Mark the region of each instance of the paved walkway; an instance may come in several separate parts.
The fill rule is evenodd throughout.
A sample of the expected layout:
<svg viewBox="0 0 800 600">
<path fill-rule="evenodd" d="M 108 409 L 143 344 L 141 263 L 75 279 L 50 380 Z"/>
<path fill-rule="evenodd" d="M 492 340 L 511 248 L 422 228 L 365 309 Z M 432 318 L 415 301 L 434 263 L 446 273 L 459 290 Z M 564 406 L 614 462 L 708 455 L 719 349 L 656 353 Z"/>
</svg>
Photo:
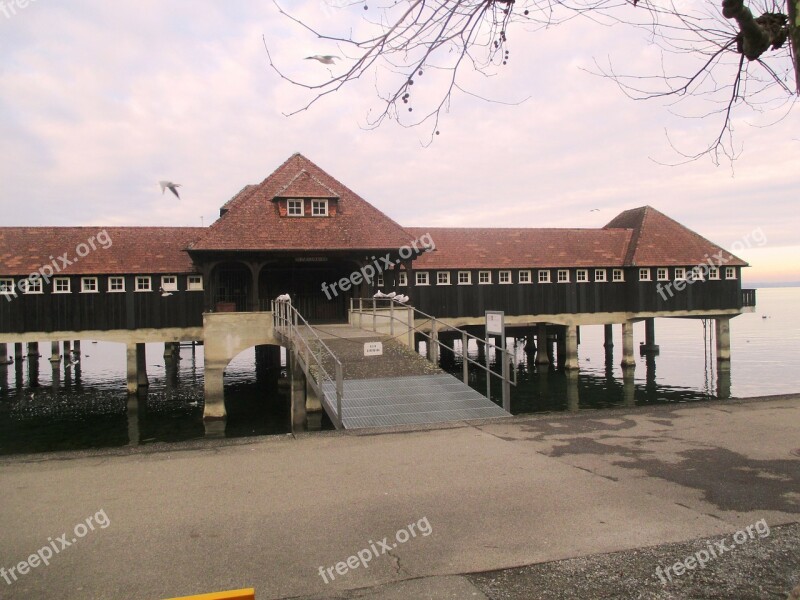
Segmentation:
<svg viewBox="0 0 800 600">
<path fill-rule="evenodd" d="M 11 568 L 61 536 L 69 543 L 45 565 L 40 564 L 9 585 L 0 579 L 1 598 L 153 599 L 249 586 L 256 587 L 258 600 L 305 597 L 440 598 L 524 598 L 489 594 L 478 580 L 460 575 L 702 539 L 720 540 L 763 519 L 771 528 L 798 521 L 800 510 L 800 396 L 770 399 L 520 417 L 476 424 L 460 423 L 437 429 L 387 433 L 366 431 L 213 441 L 103 451 L 0 459 L 0 567 Z M 669 552 L 641 573 L 668 562 Z M 749 543 L 759 562 L 759 540 Z M 592 562 L 597 570 L 620 568 Z M 370 554 L 366 569 L 357 557 Z M 91 515 L 94 531 L 82 526 Z"/>
</svg>

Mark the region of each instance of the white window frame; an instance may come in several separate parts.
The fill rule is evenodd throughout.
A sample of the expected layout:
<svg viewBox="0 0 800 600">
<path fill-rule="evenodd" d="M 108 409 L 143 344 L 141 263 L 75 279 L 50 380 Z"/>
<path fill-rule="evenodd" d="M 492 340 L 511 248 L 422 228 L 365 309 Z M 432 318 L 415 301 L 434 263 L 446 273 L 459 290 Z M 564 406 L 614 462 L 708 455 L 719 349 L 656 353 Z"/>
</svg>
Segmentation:
<svg viewBox="0 0 800 600">
<path fill-rule="evenodd" d="M 161 275 L 161 282 L 160 286 L 162 291 L 178 291 L 178 277 L 175 275 Z M 169 278 L 173 280 L 172 282 L 168 282 Z"/>
<path fill-rule="evenodd" d="M 518 283 L 523 284 L 532 284 L 531 274 L 531 270 L 520 270 L 518 273 Z"/>
<path fill-rule="evenodd" d="M 651 269 L 646 267 L 638 269 L 639 281 L 644 282 L 651 281 Z"/>
<path fill-rule="evenodd" d="M 512 276 L 512 272 L 509 270 L 501 270 L 498 274 L 498 283 L 504 285 L 513 284 Z M 506 279 L 504 282 L 504 277 Z"/>
<path fill-rule="evenodd" d="M 437 271 L 437 285 L 451 285 L 450 278 L 450 271 Z"/>
<path fill-rule="evenodd" d="M 589 274 L 588 269 L 576 269 L 576 283 L 585 283 L 589 282 Z"/>
<path fill-rule="evenodd" d="M 710 280 L 719 280 L 720 278 L 720 272 L 719 267 L 709 266 L 708 269 L 708 274 L 707 278 Z"/>
<path fill-rule="evenodd" d="M 478 285 L 487 285 L 492 283 L 491 271 L 483 270 L 478 272 Z"/>
<path fill-rule="evenodd" d="M 613 269 L 612 272 L 612 282 L 623 282 L 625 281 L 624 274 L 624 270 L 622 269 Z"/>
<path fill-rule="evenodd" d="M 138 276 L 138 274 L 135 278 L 135 292 L 152 292 L 152 276 Z"/>
<path fill-rule="evenodd" d="M 417 271 L 415 279 L 416 283 L 416 286 L 426 286 L 430 285 L 430 279 L 428 271 Z"/>
<path fill-rule="evenodd" d="M 408 275 L 406 271 L 399 271 L 398 274 L 397 282 L 398 287 L 407 287 L 408 283 L 408 279 L 407 275 Z"/>
<path fill-rule="evenodd" d="M 327 199 L 311 199 L 311 213 L 313 217 L 325 217 L 329 216 L 329 205 Z M 318 212 L 318 208 L 322 208 L 322 212 Z"/>
<path fill-rule="evenodd" d="M 537 279 L 538 283 L 550 283 L 551 281 L 550 270 L 537 270 Z"/>
<path fill-rule="evenodd" d="M 691 270 L 691 276 L 693 281 L 704 281 L 704 276 L 702 267 L 698 266 L 694 266 Z"/>
<path fill-rule="evenodd" d="M 123 293 L 126 291 L 126 287 L 125 278 L 122 276 L 111 276 L 108 278 L 107 289 L 107 293 Z M 121 287 L 117 290 L 114 286 L 115 283 L 121 283 Z"/>
<path fill-rule="evenodd" d="M 735 280 L 737 279 L 736 268 L 734 267 L 725 267 L 725 279 Z"/>
<path fill-rule="evenodd" d="M 203 283 L 203 275 L 193 274 L 195 275 L 188 275 L 187 280 L 187 291 L 203 291 L 204 288 Z"/>
<path fill-rule="evenodd" d="M 99 293 L 99 283 L 97 277 L 81 277 L 81 293 Z"/>
<path fill-rule="evenodd" d="M 292 217 L 303 217 L 305 214 L 305 203 L 304 199 L 298 199 L 294 198 L 292 199 L 287 199 L 287 216 Z M 299 213 L 293 211 L 293 207 L 295 203 L 299 203 Z"/>
<path fill-rule="evenodd" d="M 15 282 L 13 278 L 0 278 L 0 294 L 5 295 L 15 295 Z"/>
<path fill-rule="evenodd" d="M 663 267 L 659 267 L 658 269 L 657 267 L 657 280 L 660 281 L 668 281 L 669 279 L 669 272 L 668 268 Z"/>
<path fill-rule="evenodd" d="M 376 283 L 379 288 L 385 286 L 385 282 L 383 274 L 382 273 L 377 276 L 377 278 Z"/>
<path fill-rule="evenodd" d="M 71 279 L 68 277 L 55 277 L 53 280 L 53 287 L 52 294 L 67 294 L 71 293 Z M 66 284 L 64 289 L 59 289 L 59 284 Z"/>
<path fill-rule="evenodd" d="M 565 269 L 559 269 L 557 272 L 557 283 L 570 283 L 570 274 L 569 270 Z"/>
<path fill-rule="evenodd" d="M 458 285 L 471 285 L 471 271 L 458 271 Z"/>
<path fill-rule="evenodd" d="M 30 279 L 23 279 L 20 283 L 20 288 L 24 294 L 28 295 L 28 294 L 32 295 L 43 294 L 43 280 L 38 277 L 32 280 Z"/>
<path fill-rule="evenodd" d="M 595 282 L 607 282 L 607 273 L 606 269 L 595 269 L 594 272 L 594 278 Z"/>
<path fill-rule="evenodd" d="M 674 280 L 685 280 L 686 278 L 686 268 L 682 267 L 676 267 L 675 270 L 674 276 Z"/>
</svg>

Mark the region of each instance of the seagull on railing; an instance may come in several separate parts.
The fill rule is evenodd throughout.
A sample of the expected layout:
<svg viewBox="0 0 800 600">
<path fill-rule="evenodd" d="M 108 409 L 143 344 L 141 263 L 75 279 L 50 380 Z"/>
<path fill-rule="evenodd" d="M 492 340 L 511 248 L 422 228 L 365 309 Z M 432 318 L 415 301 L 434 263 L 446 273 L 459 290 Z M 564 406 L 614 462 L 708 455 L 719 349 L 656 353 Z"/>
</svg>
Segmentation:
<svg viewBox="0 0 800 600">
<path fill-rule="evenodd" d="M 396 292 L 393 291 L 386 295 L 387 298 L 394 298 L 397 296 Z"/>
<path fill-rule="evenodd" d="M 394 300 L 398 302 L 399 303 L 404 304 L 408 302 L 410 298 L 404 295 L 394 296 Z"/>
<path fill-rule="evenodd" d="M 289 294 L 283 294 L 279 296 L 276 299 L 277 302 L 284 302 L 291 303 L 291 298 Z"/>
<path fill-rule="evenodd" d="M 379 290 L 373 295 L 373 298 L 385 298 L 388 296 L 385 294 Z"/>
</svg>

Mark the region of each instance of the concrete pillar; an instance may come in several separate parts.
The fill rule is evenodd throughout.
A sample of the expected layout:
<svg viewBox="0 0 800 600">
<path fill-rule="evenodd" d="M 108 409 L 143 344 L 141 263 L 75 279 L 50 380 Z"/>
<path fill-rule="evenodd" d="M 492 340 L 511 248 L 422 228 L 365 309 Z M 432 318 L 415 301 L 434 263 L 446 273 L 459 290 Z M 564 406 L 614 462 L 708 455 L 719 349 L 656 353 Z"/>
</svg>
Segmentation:
<svg viewBox="0 0 800 600">
<path fill-rule="evenodd" d="M 129 445 L 138 445 L 140 440 L 139 411 L 140 398 L 136 395 L 129 395 L 127 403 L 127 417 L 128 429 Z"/>
<path fill-rule="evenodd" d="M 39 357 L 38 353 L 33 355 L 29 355 L 28 364 L 28 379 L 30 387 L 38 387 L 39 385 L 38 376 L 39 378 L 39 363 L 38 359 Z"/>
<path fill-rule="evenodd" d="M 645 354 L 652 354 L 654 355 L 659 353 L 659 347 L 655 342 L 655 331 L 654 318 L 647 318 L 645 321 L 645 344 L 641 347 L 641 351 Z"/>
<path fill-rule="evenodd" d="M 556 344 L 557 351 L 556 352 L 556 357 L 558 368 L 563 369 L 565 366 L 567 355 L 567 346 L 566 335 L 567 337 L 566 327 L 560 327 L 558 338 Z"/>
<path fill-rule="evenodd" d="M 655 353 L 649 351 L 646 355 L 646 380 L 645 389 L 648 400 L 656 400 L 658 396 L 658 391 L 656 381 L 656 366 Z"/>
<path fill-rule="evenodd" d="M 290 379 L 290 395 L 292 422 L 292 431 L 301 431 L 305 430 L 307 421 L 306 404 L 306 378 L 293 354 L 290 357 L 289 373 Z"/>
<path fill-rule="evenodd" d="M 81 354 L 81 344 L 80 340 L 74 340 L 73 343 L 73 351 L 79 358 Z"/>
<path fill-rule="evenodd" d="M 136 345 L 137 378 L 138 387 L 147 387 L 149 384 L 146 368 L 146 349 L 145 344 L 141 343 Z"/>
<path fill-rule="evenodd" d="M 22 361 L 23 357 L 23 344 L 21 343 L 15 343 L 14 346 L 14 354 L 15 360 L 18 364 Z"/>
<path fill-rule="evenodd" d="M 59 342 L 57 341 L 51 341 L 51 353 L 50 362 L 56 364 L 60 362 L 61 358 Z"/>
<path fill-rule="evenodd" d="M 630 407 L 635 406 L 635 382 L 634 378 L 635 370 L 632 366 L 623 366 L 623 406 Z"/>
<path fill-rule="evenodd" d="M 0 392 L 6 393 L 9 387 L 9 371 L 7 363 L 0 363 Z M 2 399 L 1 395 L 0 399 Z"/>
<path fill-rule="evenodd" d="M 324 410 L 320 399 L 318 395 L 312 386 L 307 382 L 306 389 L 306 413 L 320 413 Z"/>
<path fill-rule="evenodd" d="M 533 328 L 529 328 L 525 337 L 526 341 L 524 349 L 526 353 L 535 353 L 537 348 L 536 344 L 534 340 L 535 336 L 535 331 Z"/>
<path fill-rule="evenodd" d="M 731 397 L 731 376 L 730 361 L 720 361 L 717 366 L 717 387 L 716 391 L 718 399 L 726 399 Z"/>
<path fill-rule="evenodd" d="M 38 342 L 28 342 L 28 356 L 30 357 L 34 357 L 38 358 L 40 355 L 39 351 Z"/>
<path fill-rule="evenodd" d="M 604 346 L 606 349 L 613 348 L 614 345 L 613 340 L 613 324 L 604 324 Z"/>
<path fill-rule="evenodd" d="M 7 345 L 4 343 L 0 343 L 0 366 L 11 364 L 8 357 Z"/>
<path fill-rule="evenodd" d="M 730 317 L 719 317 L 715 319 L 716 337 L 717 361 L 730 361 L 731 356 L 730 349 Z"/>
<path fill-rule="evenodd" d="M 623 351 L 623 357 L 621 365 L 624 367 L 634 367 L 636 366 L 633 348 L 634 347 L 633 338 L 633 323 L 627 321 L 622 323 Z"/>
<path fill-rule="evenodd" d="M 128 342 L 126 352 L 127 388 L 128 394 L 135 394 L 138 390 L 137 363 L 137 344 Z"/>
<path fill-rule="evenodd" d="M 550 365 L 550 359 L 548 355 L 547 332 L 547 323 L 539 323 L 537 330 L 537 353 L 535 363 L 538 365 Z"/>
<path fill-rule="evenodd" d="M 568 369 L 566 373 L 567 383 L 567 410 L 571 412 L 577 412 L 579 409 L 579 386 L 578 388 L 579 376 L 578 371 L 574 369 Z"/>
<path fill-rule="evenodd" d="M 570 370 L 577 370 L 579 367 L 578 361 L 577 340 L 577 327 L 574 325 L 567 325 L 565 333 L 565 340 L 566 352 L 565 369 Z"/>
<path fill-rule="evenodd" d="M 226 418 L 226 413 L 224 399 L 224 367 L 211 366 L 207 362 L 204 371 L 204 409 L 203 418 L 206 420 L 220 420 Z"/>
<path fill-rule="evenodd" d="M 67 340 L 66 339 L 63 343 L 63 353 L 65 361 L 69 361 L 71 358 L 71 342 Z"/>
<path fill-rule="evenodd" d="M 174 350 L 173 343 L 171 342 L 164 342 L 164 349 L 163 356 L 165 359 L 170 358 L 172 358 L 174 354 Z"/>
</svg>

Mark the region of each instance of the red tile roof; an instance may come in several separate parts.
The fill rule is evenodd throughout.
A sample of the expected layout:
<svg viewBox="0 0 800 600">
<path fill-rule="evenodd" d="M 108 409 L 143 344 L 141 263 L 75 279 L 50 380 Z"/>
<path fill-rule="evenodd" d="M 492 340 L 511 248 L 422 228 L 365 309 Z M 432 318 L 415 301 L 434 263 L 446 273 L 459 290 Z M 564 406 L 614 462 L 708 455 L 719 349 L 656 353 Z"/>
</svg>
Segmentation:
<svg viewBox="0 0 800 600">
<path fill-rule="evenodd" d="M 416 239 L 429 233 L 437 249 L 421 255 L 414 263 L 414 269 L 449 269 L 559 267 L 610 267 L 623 265 L 626 251 L 632 234 L 630 230 L 518 228 L 509 229 L 491 228 L 423 228 L 406 228 Z"/>
<path fill-rule="evenodd" d="M 623 228 L 633 230 L 633 235 L 626 257 L 626 265 L 635 266 L 692 266 L 704 263 L 710 258 L 717 264 L 724 264 L 728 266 L 747 266 L 746 262 L 730 253 L 650 206 L 624 211 L 605 226 L 604 230 L 613 230 Z M 722 261 L 717 258 L 722 251 Z"/>
<path fill-rule="evenodd" d="M 190 257 L 184 249 L 203 232 L 205 228 L 149 227 L 0 227 L 0 276 L 26 276 L 43 266 L 55 262 L 62 270 L 59 274 L 112 274 L 185 273 L 194 271 Z M 63 267 L 59 257 L 65 254 L 73 264 Z M 90 238 L 95 238 L 93 251 L 89 242 Z"/>
<path fill-rule="evenodd" d="M 252 188 L 246 188 L 224 206 L 229 210 L 207 229 L 190 250 L 195 251 L 222 250 L 226 251 L 245 250 L 256 251 L 285 250 L 304 251 L 398 249 L 413 239 L 402 227 L 302 155 L 294 154 L 263 182 Z M 302 197 L 321 197 L 338 197 L 337 215 L 330 217 L 281 217 L 274 199 L 288 195 Z"/>
</svg>

